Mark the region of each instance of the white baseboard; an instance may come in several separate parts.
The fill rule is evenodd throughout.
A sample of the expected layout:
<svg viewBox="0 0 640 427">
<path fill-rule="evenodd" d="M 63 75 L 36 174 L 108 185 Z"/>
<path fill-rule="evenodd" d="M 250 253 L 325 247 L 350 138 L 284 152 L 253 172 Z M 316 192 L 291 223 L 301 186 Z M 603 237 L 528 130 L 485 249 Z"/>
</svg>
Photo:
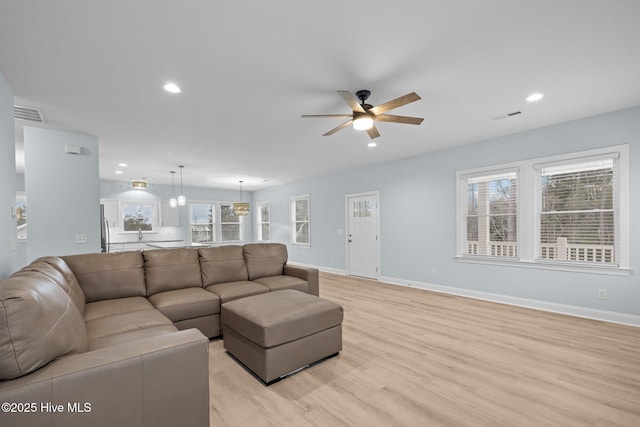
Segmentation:
<svg viewBox="0 0 640 427">
<path fill-rule="evenodd" d="M 293 261 L 290 263 L 293 265 L 297 265 L 302 267 L 315 268 L 322 272 L 323 272 L 340 275 L 346 275 L 346 270 L 342 269 L 337 269 L 333 268 L 307 264 L 306 264 Z"/>
<path fill-rule="evenodd" d="M 640 327 L 640 316 L 636 315 L 621 313 L 576 306 L 562 304 L 498 294 L 440 285 L 395 278 L 391 277 L 381 276 L 379 281 L 391 284 L 396 285 L 416 288 L 482 300 L 545 311 L 602 321 Z"/>
<path fill-rule="evenodd" d="M 384 276 L 380 276 L 378 281 L 394 285 L 409 287 L 465 297 L 499 303 L 556 313 L 637 327 L 640 327 L 640 316 L 629 314 L 589 308 L 562 304 L 492 293 L 415 281 Z M 292 262 L 292 264 L 308 267 L 316 268 L 320 271 L 340 275 L 347 275 L 346 270 Z"/>
</svg>

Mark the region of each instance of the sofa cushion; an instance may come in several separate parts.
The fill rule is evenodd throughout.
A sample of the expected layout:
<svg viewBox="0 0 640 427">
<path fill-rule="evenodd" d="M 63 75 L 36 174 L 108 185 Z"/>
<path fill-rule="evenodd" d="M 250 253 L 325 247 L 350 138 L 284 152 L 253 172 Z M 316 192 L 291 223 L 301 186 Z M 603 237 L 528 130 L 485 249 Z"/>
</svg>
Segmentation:
<svg viewBox="0 0 640 427">
<path fill-rule="evenodd" d="M 155 336 L 175 333 L 178 329 L 172 325 L 158 325 L 156 326 L 151 326 L 143 329 L 139 329 L 106 336 L 92 340 L 89 344 L 89 350 L 95 350 L 101 348 L 109 347 L 129 342 L 137 341 Z"/>
<path fill-rule="evenodd" d="M 153 305 L 144 297 L 129 297 L 127 298 L 121 298 L 110 300 L 106 300 L 98 301 L 86 304 L 84 315 L 85 322 L 89 320 L 135 311 L 153 309 Z"/>
<path fill-rule="evenodd" d="M 287 248 L 284 244 L 276 243 L 258 243 L 256 244 L 248 244 L 244 245 L 244 255 L 248 272 L 249 280 L 254 280 L 261 277 L 276 276 L 283 274 L 283 270 L 288 258 Z"/>
<path fill-rule="evenodd" d="M 159 326 L 173 326 L 172 322 L 158 310 L 152 308 L 150 309 L 134 311 L 97 318 L 86 321 L 87 334 L 89 341 L 89 346 L 92 347 L 92 342 L 101 338 L 154 327 Z"/>
<path fill-rule="evenodd" d="M 127 297 L 146 296 L 146 290 L 144 276 L 143 259 L 140 251 L 129 251 L 116 253 L 97 253 L 66 256 L 62 257 L 75 275 L 84 293 L 87 302 Z"/>
<path fill-rule="evenodd" d="M 256 279 L 255 278 L 255 282 L 259 283 L 267 287 L 270 291 L 274 291 L 286 289 L 292 289 L 307 293 L 309 293 L 309 289 L 308 282 L 302 279 L 296 277 L 290 276 L 286 276 L 282 275 L 280 276 L 276 276 L 264 277 Z"/>
<path fill-rule="evenodd" d="M 248 280 L 248 275 L 245 262 L 244 253 L 242 246 L 230 245 L 217 247 L 199 248 L 200 261 L 202 277 L 202 282 L 204 287 L 220 283 L 242 281 Z"/>
<path fill-rule="evenodd" d="M 84 293 L 81 288 L 75 275 L 65 261 L 59 257 L 48 256 L 39 258 L 32 263 L 42 262 L 48 264 L 58 271 L 65 278 L 66 284 L 68 287 L 68 295 L 69 295 L 81 314 L 83 314 L 86 301 Z"/>
<path fill-rule="evenodd" d="M 147 293 L 147 297 L 157 293 L 172 290 L 191 287 L 202 287 L 200 271 L 199 255 L 196 249 L 185 248 L 169 249 L 165 249 L 151 250 L 143 252 Z"/>
<path fill-rule="evenodd" d="M 81 315 L 69 296 L 58 284 L 44 275 L 26 274 L 28 275 L 15 275 L 0 282 L 0 379 L 7 380 L 28 374 L 53 360 L 72 353 L 81 353 L 87 351 L 87 332 Z"/>
<path fill-rule="evenodd" d="M 205 316 L 216 314 L 220 313 L 220 300 L 219 296 L 204 289 L 194 287 L 163 292 L 152 295 L 149 299 L 153 306 L 174 322 Z"/>
<path fill-rule="evenodd" d="M 220 303 L 223 304 L 229 301 L 249 296 L 261 294 L 269 292 L 269 289 L 265 286 L 258 283 L 247 281 L 241 281 L 235 282 L 224 283 L 208 286 L 206 290 L 220 296 Z"/>
</svg>

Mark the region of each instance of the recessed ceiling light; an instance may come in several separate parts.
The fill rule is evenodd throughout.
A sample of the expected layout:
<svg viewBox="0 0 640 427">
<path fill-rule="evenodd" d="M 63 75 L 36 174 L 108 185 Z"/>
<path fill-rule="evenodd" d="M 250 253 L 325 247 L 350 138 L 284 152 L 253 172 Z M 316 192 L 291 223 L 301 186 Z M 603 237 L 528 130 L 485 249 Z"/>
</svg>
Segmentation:
<svg viewBox="0 0 640 427">
<path fill-rule="evenodd" d="M 368 144 L 369 145 L 367 146 L 372 148 L 377 146 L 377 143 L 372 141 L 373 142 L 369 142 Z"/>
<path fill-rule="evenodd" d="M 129 165 L 125 163 L 119 163 L 118 166 L 121 167 L 126 167 Z"/>
<path fill-rule="evenodd" d="M 118 174 L 123 174 L 123 171 L 119 170 L 116 170 L 115 173 Z"/>
<path fill-rule="evenodd" d="M 163 87 L 165 91 L 176 94 L 181 92 L 181 89 L 176 84 L 172 82 L 167 82 Z"/>
<path fill-rule="evenodd" d="M 527 97 L 525 101 L 532 102 L 538 101 L 544 97 L 545 96 L 541 93 L 533 93 Z"/>
</svg>

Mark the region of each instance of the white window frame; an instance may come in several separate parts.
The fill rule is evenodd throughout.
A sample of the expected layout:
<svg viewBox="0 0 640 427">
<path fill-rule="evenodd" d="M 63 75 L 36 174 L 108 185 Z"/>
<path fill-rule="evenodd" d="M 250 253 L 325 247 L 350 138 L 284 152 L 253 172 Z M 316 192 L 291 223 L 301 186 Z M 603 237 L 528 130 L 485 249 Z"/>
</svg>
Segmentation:
<svg viewBox="0 0 640 427">
<path fill-rule="evenodd" d="M 456 260 L 462 262 L 500 265 L 568 271 L 627 276 L 631 273 L 630 262 L 630 204 L 629 145 L 618 145 L 548 157 L 532 159 L 480 168 L 456 171 Z M 601 264 L 546 262 L 542 260 L 536 260 L 536 248 L 539 230 L 539 192 L 537 180 L 541 166 L 553 163 L 579 161 L 588 158 L 609 155 L 617 156 L 618 178 L 618 190 L 615 196 L 619 229 L 617 245 L 619 249 L 618 264 L 610 266 Z M 472 256 L 464 254 L 465 234 L 465 212 L 467 193 L 466 181 L 469 176 L 488 174 L 518 167 L 518 207 L 517 212 L 518 258 L 508 258 Z"/>
<path fill-rule="evenodd" d="M 301 196 L 290 197 L 290 225 L 291 241 L 292 245 L 300 247 L 311 247 L 311 223 L 310 200 L 309 195 L 301 195 Z M 298 221 L 296 221 L 296 214 L 295 209 L 296 205 L 296 201 L 300 200 L 306 200 L 308 208 L 307 224 L 308 236 L 308 242 L 304 242 L 300 243 L 296 241 L 296 225 Z"/>
<path fill-rule="evenodd" d="M 204 204 L 213 206 L 214 215 L 213 216 L 213 240 L 210 242 L 203 242 L 204 245 L 212 245 L 234 243 L 240 243 L 244 242 L 244 223 L 243 216 L 238 216 L 239 222 L 240 240 L 222 240 L 222 219 L 221 210 L 223 205 L 233 205 L 233 202 L 204 200 L 190 200 L 188 208 L 188 234 L 189 242 L 193 245 L 191 228 L 194 224 L 191 223 L 191 204 Z"/>
<path fill-rule="evenodd" d="M 244 242 L 244 224 L 243 220 L 244 216 L 236 215 L 238 219 L 238 222 L 222 222 L 222 206 L 230 206 L 233 211 L 233 202 L 217 202 L 218 206 L 216 212 L 217 212 L 219 228 L 215 231 L 219 231 L 218 237 L 219 235 L 218 243 L 227 243 Z M 239 228 L 239 239 L 235 240 L 222 240 L 222 224 L 238 224 Z"/>
<path fill-rule="evenodd" d="M 464 256 L 504 259 L 512 259 L 518 257 L 512 252 L 519 253 L 520 229 L 518 221 L 520 204 L 519 201 L 519 179 L 520 181 L 519 167 L 515 166 L 503 167 L 499 169 L 489 169 L 475 170 L 471 173 L 461 174 L 459 178 L 461 189 L 464 193 L 461 210 L 462 220 L 462 228 L 460 231 L 462 234 L 461 246 L 459 248 L 459 253 Z M 500 245 L 492 245 L 490 250 L 487 246 L 487 251 L 505 253 L 505 255 L 473 255 L 466 253 L 465 247 L 467 243 L 466 228 L 466 220 L 468 216 L 468 187 L 469 181 L 473 181 L 483 177 L 485 182 L 488 178 L 510 175 L 515 173 L 516 185 L 516 192 L 515 196 L 516 204 L 516 242 L 511 245 L 507 243 Z M 478 252 L 485 252 L 481 248 Z M 477 231 L 481 233 L 482 229 Z M 515 251 L 512 250 L 515 245 Z M 491 217 L 490 213 L 487 217 Z M 479 217 L 482 214 L 478 213 Z"/>
<path fill-rule="evenodd" d="M 135 208 L 135 207 L 151 209 L 150 215 L 145 216 L 146 219 L 150 220 L 150 225 L 151 229 L 147 230 L 140 230 L 141 233 L 146 234 L 153 234 L 158 233 L 159 228 L 158 201 L 127 200 L 118 201 L 119 205 L 119 220 L 118 226 L 120 230 L 118 234 L 138 234 L 139 230 L 126 230 L 125 222 L 126 220 L 125 211 L 131 208 Z"/>
<path fill-rule="evenodd" d="M 257 202 L 255 210 L 256 214 L 256 242 L 269 242 L 271 237 L 271 229 L 270 225 L 271 221 L 270 222 L 271 217 L 270 208 L 270 201 L 264 201 L 260 202 Z M 269 239 L 263 239 L 262 232 L 262 226 L 266 224 L 269 228 Z M 263 222 L 261 212 L 263 206 L 266 206 L 269 218 L 269 221 Z"/>
</svg>

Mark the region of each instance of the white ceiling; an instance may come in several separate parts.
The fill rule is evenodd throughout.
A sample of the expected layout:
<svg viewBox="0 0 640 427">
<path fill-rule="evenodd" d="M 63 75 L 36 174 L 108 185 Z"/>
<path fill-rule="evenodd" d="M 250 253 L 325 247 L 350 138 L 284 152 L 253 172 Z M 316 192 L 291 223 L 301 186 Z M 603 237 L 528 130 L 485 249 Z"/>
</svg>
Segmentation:
<svg viewBox="0 0 640 427">
<path fill-rule="evenodd" d="M 184 185 L 236 188 L 241 178 L 249 190 L 414 155 L 633 106 L 640 105 L 640 0 L 412 0 L 374 1 L 350 0 L 298 1 L 115 0 L 103 1 L 71 0 L 1 0 L 0 5 L 0 68 L 14 93 L 17 104 L 41 108 L 50 127 L 97 135 L 100 142 L 100 178 L 115 180 L 149 177 L 154 183 L 171 183 L 169 171 L 184 163 Z M 341 90 L 371 89 L 370 103 L 376 105 L 415 90 L 424 99 L 392 111 L 396 114 L 426 118 L 420 126 L 380 123 L 377 148 L 367 148 L 367 133 L 347 128 L 327 138 L 321 135 L 341 123 L 340 119 L 301 119 L 300 114 L 349 113 L 350 109 L 335 92 Z M 161 89 L 169 79 L 179 84 L 184 92 L 175 96 Z M 547 95 L 540 102 L 528 104 L 524 98 L 536 90 Z M 491 117 L 518 110 L 523 114 L 499 121 Z M 114 174 L 119 162 L 129 163 L 123 175 Z M 21 147 L 21 121 L 17 120 L 17 147 Z"/>
</svg>

